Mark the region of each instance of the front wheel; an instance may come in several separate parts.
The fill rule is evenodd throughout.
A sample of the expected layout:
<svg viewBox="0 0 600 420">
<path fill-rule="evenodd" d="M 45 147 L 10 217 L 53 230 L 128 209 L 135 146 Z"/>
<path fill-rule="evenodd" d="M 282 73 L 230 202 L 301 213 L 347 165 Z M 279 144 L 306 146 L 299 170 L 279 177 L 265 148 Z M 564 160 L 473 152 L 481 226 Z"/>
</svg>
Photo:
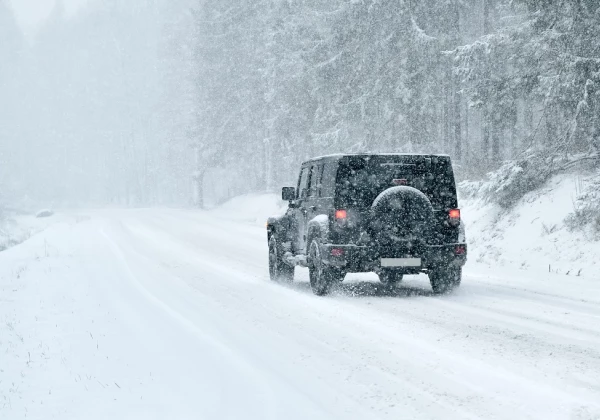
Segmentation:
<svg viewBox="0 0 600 420">
<path fill-rule="evenodd" d="M 293 282 L 295 267 L 286 264 L 282 259 L 281 251 L 279 247 L 276 239 L 273 235 L 269 241 L 269 269 L 270 279 L 273 281 Z"/>
<path fill-rule="evenodd" d="M 462 269 L 454 267 L 441 267 L 430 270 L 429 274 L 430 281 L 434 294 L 440 294 L 447 293 L 460 286 L 462 274 Z"/>
<path fill-rule="evenodd" d="M 338 268 L 325 265 L 322 259 L 319 245 L 317 241 L 313 240 L 309 249 L 309 275 L 311 288 L 314 294 L 320 296 L 328 294 L 335 283 L 339 283 L 344 278 L 344 272 Z"/>
</svg>

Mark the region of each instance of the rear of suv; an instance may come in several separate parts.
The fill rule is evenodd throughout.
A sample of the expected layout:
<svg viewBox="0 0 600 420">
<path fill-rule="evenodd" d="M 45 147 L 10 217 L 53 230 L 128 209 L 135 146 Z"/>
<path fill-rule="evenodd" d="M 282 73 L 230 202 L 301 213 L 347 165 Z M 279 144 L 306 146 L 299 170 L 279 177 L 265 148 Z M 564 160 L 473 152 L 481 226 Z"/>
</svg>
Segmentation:
<svg viewBox="0 0 600 420">
<path fill-rule="evenodd" d="M 434 292 L 441 294 L 460 285 L 462 267 L 466 261 L 467 249 L 458 204 L 454 177 L 450 157 L 442 155 L 383 154 L 359 154 L 326 156 L 313 159 L 302 164 L 296 187 L 283 187 L 282 198 L 290 202 L 284 215 L 269 218 L 267 225 L 270 276 L 274 280 L 292 281 L 296 265 L 309 267 L 311 288 L 316 295 L 324 295 L 349 272 L 376 272 L 383 284 L 392 285 L 401 280 L 404 274 L 427 273 Z"/>
</svg>

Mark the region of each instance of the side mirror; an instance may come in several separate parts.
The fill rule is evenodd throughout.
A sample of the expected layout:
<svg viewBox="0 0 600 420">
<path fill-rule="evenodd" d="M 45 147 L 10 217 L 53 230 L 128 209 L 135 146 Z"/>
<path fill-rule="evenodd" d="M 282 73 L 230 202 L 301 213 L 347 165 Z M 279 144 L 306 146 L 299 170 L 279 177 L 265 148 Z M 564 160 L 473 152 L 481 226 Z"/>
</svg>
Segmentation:
<svg viewBox="0 0 600 420">
<path fill-rule="evenodd" d="M 282 190 L 282 200 L 286 201 L 290 201 L 295 200 L 296 196 L 296 189 L 293 187 L 283 187 Z"/>
</svg>

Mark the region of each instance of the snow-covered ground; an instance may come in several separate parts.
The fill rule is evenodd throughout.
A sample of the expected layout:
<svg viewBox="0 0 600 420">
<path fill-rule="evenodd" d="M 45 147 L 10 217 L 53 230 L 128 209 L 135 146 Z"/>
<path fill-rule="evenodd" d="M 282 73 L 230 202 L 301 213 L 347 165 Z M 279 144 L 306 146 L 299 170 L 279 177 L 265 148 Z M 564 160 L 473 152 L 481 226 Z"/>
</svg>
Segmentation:
<svg viewBox="0 0 600 420">
<path fill-rule="evenodd" d="M 0 251 L 4 250 L 13 246 L 17 245 L 33 236 L 52 224 L 61 219 L 61 216 L 36 217 L 36 214 L 30 214 L 23 212 L 12 210 L 0 209 Z"/>
<path fill-rule="evenodd" d="M 565 220 L 569 214 L 574 212 L 576 199 L 581 188 L 582 176 L 571 174 L 562 174 L 554 177 L 542 188 L 528 194 L 509 210 L 505 210 L 496 205 L 484 203 L 480 200 L 474 199 L 462 200 L 461 204 L 463 217 L 467 225 L 467 234 L 470 247 L 470 257 L 472 261 L 477 261 L 496 267 L 501 266 L 525 269 L 531 272 L 551 272 L 564 275 L 564 281 L 568 283 L 572 281 L 571 277 L 585 274 L 600 281 L 600 238 L 596 237 L 588 230 L 571 232 L 565 225 Z"/>
<path fill-rule="evenodd" d="M 600 281 L 585 270 L 578 277 L 554 272 L 510 268 L 520 251 L 503 256 L 505 264 L 488 266 L 475 260 L 486 261 L 484 236 L 487 220 L 480 205 L 469 205 L 463 212 L 471 230 L 471 253 L 462 288 L 449 296 L 433 296 L 425 276 L 410 277 L 393 292 L 385 292 L 371 275 L 352 275 L 332 296 L 321 298 L 311 295 L 305 269 L 297 269 L 297 281 L 290 287 L 269 282 L 264 216 L 281 205 L 273 196 L 249 196 L 208 212 L 185 210 L 112 210 L 60 214 L 46 229 L 0 255 L 0 419 L 420 419 L 600 419 Z M 503 225 L 497 247 L 502 254 L 513 232 Z M 522 251 L 530 248 L 528 235 L 539 232 L 524 231 L 518 245 Z M 533 216 L 523 210 L 519 221 Z"/>
</svg>

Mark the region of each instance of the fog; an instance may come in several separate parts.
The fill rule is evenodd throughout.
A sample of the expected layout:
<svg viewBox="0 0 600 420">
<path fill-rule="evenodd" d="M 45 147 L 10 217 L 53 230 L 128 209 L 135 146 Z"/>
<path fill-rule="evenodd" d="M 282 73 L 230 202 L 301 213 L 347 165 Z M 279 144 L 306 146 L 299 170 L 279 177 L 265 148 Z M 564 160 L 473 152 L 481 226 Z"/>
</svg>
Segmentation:
<svg viewBox="0 0 600 420">
<path fill-rule="evenodd" d="M 18 21 L 7 1 L 0 2 L 1 57 L 0 142 L 2 163 L 0 179 L 2 199 L 14 205 L 40 205 L 67 206 L 116 204 L 131 205 L 191 202 L 191 170 L 185 153 L 178 154 L 170 144 L 186 124 L 167 107 L 183 83 L 171 61 L 175 60 L 177 47 L 169 47 L 166 33 L 187 10 L 175 2 L 138 1 L 127 6 L 118 1 L 97 1 L 75 10 L 75 3 L 58 2 L 44 19 L 38 21 L 34 32 L 28 32 L 27 22 L 32 23 L 36 13 L 26 13 L 44 2 L 30 2 L 28 7 L 18 6 Z"/>
<path fill-rule="evenodd" d="M 4 205 L 95 206 L 199 205 L 248 192 L 271 191 L 295 181 L 299 162 L 317 155 L 344 152 L 417 152 L 450 154 L 459 179 L 477 180 L 494 170 L 500 183 L 515 172 L 533 170 L 526 183 L 533 188 L 555 171 L 548 163 L 585 156 L 597 149 L 600 126 L 598 107 L 600 12 L 596 1 L 541 2 L 536 0 L 384 1 L 313 0 L 309 1 L 117 0 L 0 0 L 0 191 Z"/>
</svg>

